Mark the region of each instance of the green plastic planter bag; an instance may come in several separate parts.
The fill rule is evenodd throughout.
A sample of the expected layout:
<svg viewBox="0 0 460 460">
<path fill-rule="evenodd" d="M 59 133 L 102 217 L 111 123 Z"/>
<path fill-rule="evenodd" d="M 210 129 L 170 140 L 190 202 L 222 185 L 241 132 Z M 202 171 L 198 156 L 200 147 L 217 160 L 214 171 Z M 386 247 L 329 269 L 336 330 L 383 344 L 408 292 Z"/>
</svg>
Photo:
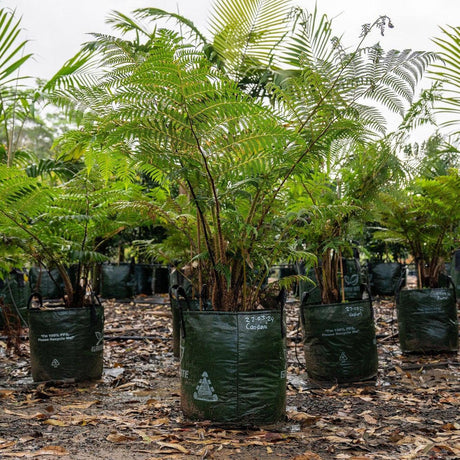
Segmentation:
<svg viewBox="0 0 460 460">
<path fill-rule="evenodd" d="M 30 287 L 27 281 L 27 275 L 25 271 L 16 269 L 9 273 L 5 280 L 0 280 L 0 297 L 4 306 L 2 310 L 0 307 L 0 329 L 2 329 L 6 322 L 4 315 L 7 314 L 11 315 L 15 318 L 18 318 L 23 326 L 27 326 L 27 310 L 28 300 L 30 296 Z M 8 322 L 11 323 L 11 317 Z"/>
<path fill-rule="evenodd" d="M 275 423 L 284 418 L 286 405 L 286 353 L 284 317 L 283 313 L 277 310 L 269 311 L 237 312 L 184 311 L 181 338 L 181 406 L 185 417 L 194 420 L 210 420 L 214 422 L 243 425 L 255 425 Z"/>
<path fill-rule="evenodd" d="M 159 264 L 154 264 L 153 269 L 152 286 L 152 290 L 154 294 L 163 294 L 169 292 L 169 282 L 170 272 L 169 267 Z"/>
<path fill-rule="evenodd" d="M 153 269 L 154 271 L 153 265 L 149 264 L 134 264 L 134 277 L 135 295 L 143 294 L 144 295 L 152 295 L 152 285 Z"/>
<path fill-rule="evenodd" d="M 123 263 L 121 264 L 102 264 L 100 272 L 100 287 L 99 292 L 101 297 L 105 299 L 128 299 L 134 297 L 134 283 L 133 264 Z"/>
<path fill-rule="evenodd" d="M 103 363 L 103 344 L 104 310 L 101 305 L 69 309 L 60 307 L 54 307 L 49 309 L 29 308 L 29 332 L 32 378 L 35 382 L 48 381 L 82 381 L 99 379 L 102 375 Z"/>
<path fill-rule="evenodd" d="M 458 350 L 458 321 L 455 289 L 443 288 L 433 288 L 431 289 L 424 289 L 402 290 L 397 294 L 396 301 L 399 337 L 400 346 L 402 351 L 408 353 L 413 352 L 417 353 L 429 352 L 454 351 Z"/>
<path fill-rule="evenodd" d="M 371 287 L 373 294 L 378 295 L 390 296 L 395 294 L 402 275 L 402 265 L 396 262 L 394 263 L 379 263 L 370 267 L 371 283 Z"/>
<path fill-rule="evenodd" d="M 378 367 L 378 359 L 372 305 L 369 299 L 349 302 L 333 304 L 301 305 L 301 318 L 304 334 L 304 350 L 307 372 L 311 380 L 335 382 L 350 382 L 370 379 L 376 375 Z"/>
</svg>

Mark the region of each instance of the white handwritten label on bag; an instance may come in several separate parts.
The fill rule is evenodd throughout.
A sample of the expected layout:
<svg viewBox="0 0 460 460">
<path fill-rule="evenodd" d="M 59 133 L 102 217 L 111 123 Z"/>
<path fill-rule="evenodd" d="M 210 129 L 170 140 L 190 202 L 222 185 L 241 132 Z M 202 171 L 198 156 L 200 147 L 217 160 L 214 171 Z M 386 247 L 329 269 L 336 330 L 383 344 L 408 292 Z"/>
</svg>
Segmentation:
<svg viewBox="0 0 460 460">
<path fill-rule="evenodd" d="M 345 308 L 345 312 L 347 313 L 350 318 L 363 316 L 363 307 L 361 306 L 346 306 Z"/>
<path fill-rule="evenodd" d="M 210 402 L 214 402 L 218 400 L 218 398 L 214 391 L 211 381 L 206 371 L 204 371 L 193 395 L 194 399 L 197 400 Z"/>
<path fill-rule="evenodd" d="M 274 316 L 268 314 L 264 315 L 245 316 L 245 326 L 247 330 L 255 331 L 258 330 L 266 330 L 270 324 L 274 322 Z"/>
</svg>

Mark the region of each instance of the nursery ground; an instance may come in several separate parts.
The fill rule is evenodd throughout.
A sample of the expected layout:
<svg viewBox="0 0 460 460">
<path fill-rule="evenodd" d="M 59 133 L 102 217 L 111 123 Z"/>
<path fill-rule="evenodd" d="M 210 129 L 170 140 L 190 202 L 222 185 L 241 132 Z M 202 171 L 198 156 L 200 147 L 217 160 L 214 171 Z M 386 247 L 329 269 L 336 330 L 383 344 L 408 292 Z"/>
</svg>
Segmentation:
<svg viewBox="0 0 460 460">
<path fill-rule="evenodd" d="M 280 458 L 301 460 L 338 459 L 460 459 L 460 363 L 458 354 L 402 355 L 399 351 L 394 305 L 391 299 L 376 299 L 375 304 L 379 359 L 379 372 L 376 380 L 348 385 L 329 385 L 321 387 L 310 382 L 304 371 L 297 317 L 298 303 L 293 299 L 287 304 L 288 324 L 288 384 L 286 421 L 276 425 L 254 428 L 222 427 L 206 422 L 190 422 L 184 419 L 180 410 L 179 366 L 172 353 L 172 327 L 167 297 L 139 298 L 130 303 L 105 302 L 106 312 L 104 374 L 101 381 L 77 384 L 35 384 L 31 380 L 27 332 L 20 346 L 21 356 L 14 353 L 0 340 L 0 458 L 144 460 L 169 458 L 268 459 Z"/>
</svg>

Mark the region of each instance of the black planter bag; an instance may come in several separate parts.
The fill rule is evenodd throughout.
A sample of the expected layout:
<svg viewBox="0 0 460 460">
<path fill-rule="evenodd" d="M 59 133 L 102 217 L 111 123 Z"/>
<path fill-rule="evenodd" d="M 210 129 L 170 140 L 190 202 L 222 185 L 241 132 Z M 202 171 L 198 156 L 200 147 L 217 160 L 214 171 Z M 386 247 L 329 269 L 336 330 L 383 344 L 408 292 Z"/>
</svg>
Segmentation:
<svg viewBox="0 0 460 460">
<path fill-rule="evenodd" d="M 46 270 L 42 267 L 32 267 L 29 271 L 29 282 L 32 291 L 39 292 L 44 299 L 61 299 L 64 294 L 64 287 L 62 278 L 57 269 Z"/>
<path fill-rule="evenodd" d="M 153 270 L 153 266 L 149 264 L 134 264 L 134 291 L 135 295 L 143 294 L 144 295 L 152 295 L 152 284 Z"/>
<path fill-rule="evenodd" d="M 169 267 L 159 264 L 154 264 L 153 268 L 152 285 L 152 290 L 154 294 L 163 294 L 169 292 L 169 283 L 170 271 Z"/>
<path fill-rule="evenodd" d="M 455 289 L 443 288 L 434 288 L 432 289 L 420 289 L 402 290 L 397 294 L 396 303 L 400 346 L 402 351 L 406 353 L 440 352 L 444 351 L 451 352 L 458 350 L 458 318 Z"/>
<path fill-rule="evenodd" d="M 128 299 L 134 297 L 134 285 L 133 264 L 124 263 L 122 264 L 105 264 L 101 265 L 100 276 L 100 287 L 99 292 L 101 297 L 105 299 Z"/>
<path fill-rule="evenodd" d="M 304 351 L 307 371 L 310 378 L 317 381 L 339 382 L 350 382 L 370 379 L 376 375 L 378 367 L 378 359 L 372 305 L 370 300 L 360 300 L 351 302 L 333 304 L 301 305 L 301 318 L 304 334 Z"/>
<path fill-rule="evenodd" d="M 371 284 L 371 289 L 373 294 L 377 295 L 390 296 L 395 295 L 396 290 L 403 274 L 403 268 L 400 263 L 394 262 L 396 263 L 380 263 L 370 266 Z"/>
<path fill-rule="evenodd" d="M 59 307 L 47 309 L 29 308 L 28 312 L 29 320 L 29 331 L 32 377 L 35 382 L 48 381 L 82 381 L 99 379 L 102 375 L 103 363 L 103 345 L 104 311 L 102 305 L 92 305 L 94 306 L 69 309 Z"/>
<path fill-rule="evenodd" d="M 285 415 L 286 399 L 286 352 L 284 316 L 281 311 L 265 311 L 247 312 L 223 312 L 183 311 L 181 343 L 181 406 L 185 417 L 194 420 L 210 420 L 215 422 L 242 425 L 255 425 L 275 423 L 283 419 Z"/>
<path fill-rule="evenodd" d="M 4 317 L 5 314 L 12 315 L 13 318 L 19 320 L 22 326 L 27 326 L 27 309 L 28 301 L 31 292 L 30 287 L 27 281 L 27 276 L 26 272 L 15 268 L 7 277 L 5 280 L 0 280 L 0 297 L 5 308 L 0 308 L 0 329 L 2 329 L 7 321 Z M 8 318 L 8 323 L 10 323 L 12 318 Z"/>
</svg>

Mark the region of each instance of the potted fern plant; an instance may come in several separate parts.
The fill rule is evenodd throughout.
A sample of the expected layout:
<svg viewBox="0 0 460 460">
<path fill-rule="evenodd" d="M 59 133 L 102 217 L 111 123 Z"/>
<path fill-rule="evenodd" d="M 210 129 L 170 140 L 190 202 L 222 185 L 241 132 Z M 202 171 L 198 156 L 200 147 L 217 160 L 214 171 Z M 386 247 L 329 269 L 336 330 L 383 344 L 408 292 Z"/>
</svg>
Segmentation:
<svg viewBox="0 0 460 460">
<path fill-rule="evenodd" d="M 443 286 L 442 281 L 445 262 L 450 256 L 451 247 L 454 247 L 460 220 L 459 208 L 460 178 L 458 170 L 452 168 L 447 174 L 429 178 L 417 177 L 405 188 L 384 196 L 385 206 L 382 210 L 381 219 L 384 229 L 376 235 L 387 241 L 395 241 L 405 244 L 415 263 L 417 278 L 417 289 L 403 289 L 402 283 L 398 290 L 396 300 L 400 346 L 403 352 L 423 352 L 454 351 L 458 350 L 458 325 L 455 289 L 453 286 Z"/>
<path fill-rule="evenodd" d="M 102 305 L 96 302 L 91 292 L 89 275 L 93 264 L 104 259 L 97 249 L 97 243 L 120 231 L 126 225 L 120 216 L 115 216 L 110 205 L 113 196 L 126 196 L 114 182 L 110 185 L 101 179 L 96 168 L 90 173 L 83 169 L 67 182 L 57 185 L 49 185 L 41 178 L 28 176 L 23 168 L 0 165 L 0 188 L 3 199 L 0 208 L 0 234 L 7 239 L 10 250 L 20 252 L 32 262 L 48 269 L 54 268 L 59 274 L 64 286 L 64 296 L 61 303 L 45 309 L 39 292 L 29 302 L 28 318 L 31 356 L 32 377 L 35 381 L 58 380 L 84 380 L 100 378 L 102 371 L 103 335 L 104 314 Z"/>
<path fill-rule="evenodd" d="M 304 335 L 304 350 L 307 373 L 313 381 L 345 382 L 365 380 L 376 376 L 378 365 L 377 351 L 373 315 L 372 298 L 364 283 L 360 282 L 361 276 L 359 269 L 350 274 L 349 261 L 353 261 L 352 267 L 359 267 L 359 261 L 356 257 L 356 241 L 360 240 L 367 221 L 370 217 L 377 192 L 383 187 L 388 186 L 390 176 L 397 176 L 398 162 L 389 146 L 382 141 L 373 145 L 353 143 L 350 151 L 345 144 L 336 159 L 337 166 L 334 170 L 335 179 L 331 182 L 331 175 L 319 172 L 314 177 L 297 176 L 295 186 L 291 190 L 293 196 L 292 205 L 303 219 L 299 229 L 299 239 L 306 250 L 316 255 L 310 265 L 314 272 L 318 294 L 312 302 L 309 297 L 311 289 L 301 294 L 300 312 Z M 358 285 L 358 289 L 349 290 L 351 284 Z M 347 279 L 353 276 L 355 280 Z"/>
<path fill-rule="evenodd" d="M 167 229 L 167 237 L 154 248 L 166 259 L 175 260 L 191 284 L 192 298 L 197 298 L 202 311 L 182 311 L 181 364 L 182 410 L 187 417 L 253 424 L 276 422 L 284 417 L 286 386 L 286 366 L 283 309 L 285 291 L 265 283 L 270 268 L 279 260 L 294 262 L 308 255 L 298 244 L 298 214 L 287 207 L 288 185 L 299 170 L 313 175 L 317 160 L 335 139 L 365 137 L 382 121 L 379 114 L 359 103 L 359 98 L 373 95 L 370 88 L 358 85 L 367 79 L 353 79 L 354 67 L 373 57 L 359 47 L 352 54 L 343 54 L 339 42 L 333 40 L 328 19 L 296 9 L 292 14 L 289 2 L 270 0 L 262 2 L 263 14 L 254 14 L 251 2 L 217 1 L 213 19 L 214 40 L 210 44 L 187 19 L 169 13 L 191 31 L 191 40 L 171 30 L 156 28 L 149 32 L 141 23 L 169 15 L 153 7 L 136 11 L 131 21 L 115 13 L 109 20 L 125 33 L 136 31 L 134 40 L 98 35 L 87 49 L 94 51 L 98 68 L 107 70 L 93 87 L 69 87 L 68 97 L 91 102 L 79 131 L 70 134 L 75 145 L 100 146 L 136 159 L 138 170 L 154 179 L 157 186 L 146 190 L 141 200 L 119 204 Z M 431 57 L 416 52 L 408 58 L 424 66 Z M 390 57 L 374 61 L 383 68 L 396 68 Z M 383 27 L 388 19 L 383 17 L 373 25 Z M 203 311 L 209 302 L 213 311 Z M 350 81 L 357 86 L 350 92 Z M 380 47 L 373 51 L 382 56 Z"/>
</svg>

